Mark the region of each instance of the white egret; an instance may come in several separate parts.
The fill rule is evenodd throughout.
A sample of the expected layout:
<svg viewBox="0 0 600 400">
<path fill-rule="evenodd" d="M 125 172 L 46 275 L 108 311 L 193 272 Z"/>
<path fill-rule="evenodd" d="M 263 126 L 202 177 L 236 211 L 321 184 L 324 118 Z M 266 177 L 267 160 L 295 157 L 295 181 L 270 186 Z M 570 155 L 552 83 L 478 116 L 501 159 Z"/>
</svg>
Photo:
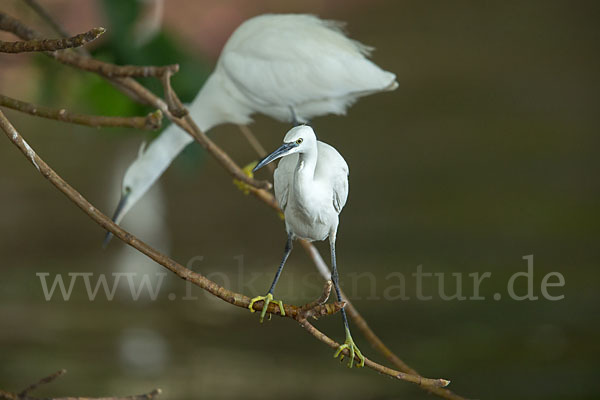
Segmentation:
<svg viewBox="0 0 600 400">
<path fill-rule="evenodd" d="M 360 97 L 383 91 L 394 90 L 397 86 L 395 74 L 382 70 L 367 58 L 373 49 L 345 36 L 340 22 L 324 20 L 312 15 L 298 14 L 268 14 L 251 18 L 238 27 L 228 40 L 221 53 L 215 69 L 189 107 L 190 114 L 201 130 L 206 131 L 221 123 L 249 124 L 253 113 L 262 113 L 281 121 L 306 122 L 313 117 L 329 114 L 344 114 L 347 108 Z M 146 148 L 140 150 L 138 158 L 130 165 L 123 179 L 121 200 L 113 218 L 117 223 L 163 173 L 177 155 L 193 140 L 190 135 L 173 124 Z"/>
<path fill-rule="evenodd" d="M 286 261 L 291 252 L 294 238 L 301 238 L 311 241 L 321 241 L 329 238 L 332 270 L 331 276 L 338 300 L 342 301 L 337 270 L 335 245 L 340 213 L 346 202 L 348 195 L 348 180 L 349 168 L 343 157 L 331 146 L 318 140 L 312 128 L 306 125 L 300 125 L 289 130 L 284 138 L 284 144 L 257 164 L 254 171 L 281 157 L 282 159 L 274 173 L 274 189 L 276 198 L 284 213 L 286 230 L 288 236 L 283 257 L 267 295 L 254 297 L 249 306 L 252 312 L 255 301 L 264 301 L 260 321 L 264 319 L 269 303 L 273 301 L 273 292 Z M 346 336 L 345 343 L 339 347 L 333 357 L 337 357 L 343 349 L 348 349 L 350 354 L 349 368 L 353 366 L 355 355 L 360 359 L 358 366 L 364 366 L 364 357 L 352 339 L 345 310 L 341 310 Z M 282 314 L 285 315 L 282 301 L 277 301 Z"/>
</svg>

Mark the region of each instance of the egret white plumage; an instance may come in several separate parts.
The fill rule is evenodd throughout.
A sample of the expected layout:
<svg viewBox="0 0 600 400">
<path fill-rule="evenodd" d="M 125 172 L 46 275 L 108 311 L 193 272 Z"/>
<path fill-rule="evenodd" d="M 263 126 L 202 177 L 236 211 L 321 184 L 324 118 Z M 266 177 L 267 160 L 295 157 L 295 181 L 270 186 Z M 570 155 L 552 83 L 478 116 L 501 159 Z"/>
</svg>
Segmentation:
<svg viewBox="0 0 600 400">
<path fill-rule="evenodd" d="M 283 257 L 267 295 L 253 298 L 249 306 L 250 310 L 254 312 L 253 303 L 264 300 L 260 321 L 264 319 L 269 303 L 273 301 L 273 292 L 287 259 L 291 253 L 293 240 L 298 237 L 311 241 L 320 241 L 329 238 L 331 257 L 332 279 L 338 300 L 342 301 L 337 268 L 335 246 L 339 217 L 348 197 L 348 180 L 349 168 L 343 157 L 331 146 L 318 140 L 312 128 L 306 125 L 301 125 L 291 129 L 285 136 L 283 145 L 259 162 L 254 171 L 281 157 L 282 159 L 274 173 L 274 189 L 276 198 L 284 213 L 286 230 L 288 236 Z M 358 366 L 364 366 L 364 358 L 352 339 L 345 310 L 341 310 L 346 336 L 345 343 L 339 347 L 333 357 L 337 357 L 346 347 L 350 354 L 349 367 L 353 366 L 355 355 L 360 359 Z M 282 302 L 278 301 L 281 313 L 285 315 Z"/>
<path fill-rule="evenodd" d="M 215 69 L 189 107 L 190 114 L 201 130 L 206 131 L 221 123 L 249 124 L 253 113 L 262 113 L 281 121 L 306 122 L 314 117 L 329 114 L 345 114 L 347 108 L 360 97 L 383 91 L 394 90 L 397 86 L 395 75 L 380 68 L 368 59 L 373 49 L 349 38 L 343 32 L 341 23 L 303 14 L 268 14 L 251 18 L 238 27 L 228 40 L 221 53 Z M 173 124 L 145 149 L 140 150 L 138 158 L 130 165 L 124 177 L 122 187 L 122 198 L 113 218 L 117 223 L 169 166 L 173 159 L 193 140 L 190 135 Z"/>
</svg>

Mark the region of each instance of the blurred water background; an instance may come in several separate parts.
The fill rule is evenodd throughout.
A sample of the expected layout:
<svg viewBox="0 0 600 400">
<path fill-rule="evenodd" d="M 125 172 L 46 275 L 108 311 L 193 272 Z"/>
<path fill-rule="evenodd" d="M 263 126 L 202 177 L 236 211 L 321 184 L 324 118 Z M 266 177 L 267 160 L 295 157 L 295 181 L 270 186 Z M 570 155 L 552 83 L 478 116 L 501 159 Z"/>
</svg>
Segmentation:
<svg viewBox="0 0 600 400">
<path fill-rule="evenodd" d="M 338 255 L 342 284 L 375 331 L 401 358 L 426 376 L 450 378 L 454 392 L 477 399 L 599 399 L 599 269 L 598 90 L 599 52 L 598 3 L 581 1 L 323 1 L 166 1 L 162 27 L 145 44 L 136 45 L 133 33 L 140 29 L 138 14 L 144 6 L 133 1 L 39 0 L 74 34 L 102 24 L 110 30 L 90 48 L 98 58 L 122 64 L 182 64 L 173 84 L 184 100 L 190 102 L 213 66 L 226 37 L 245 19 L 266 12 L 310 12 L 325 18 L 347 21 L 350 36 L 377 48 L 373 57 L 380 66 L 398 75 L 398 90 L 361 99 L 346 116 L 316 118 L 312 124 L 322 140 L 336 146 L 350 164 L 350 193 L 338 236 Z M 273 398 L 419 399 L 430 397 L 413 385 L 387 379 L 367 370 L 348 370 L 332 359 L 332 351 L 302 331 L 293 321 L 276 318 L 260 326 L 255 314 L 230 306 L 191 287 L 114 241 L 105 251 L 101 247 L 103 231 L 40 176 L 7 140 L 0 139 L 0 388 L 15 391 L 62 367 L 69 374 L 35 393 L 40 396 L 139 394 L 160 386 L 166 399 Z M 269 208 L 234 188 L 228 175 L 196 145 L 191 145 L 123 225 L 197 271 L 248 295 L 263 294 L 271 281 L 286 240 L 282 222 Z M 119 179 L 142 142 L 157 134 L 121 129 L 93 129 L 41 119 L 3 110 L 37 152 L 89 200 L 110 215 L 118 199 Z M 0 92 L 16 98 L 75 111 L 109 115 L 133 115 L 147 112 L 97 77 L 56 64 L 39 55 L 0 55 Z M 93 273 L 92 283 L 100 273 L 146 272 L 161 288 L 154 301 L 145 294 L 133 302 L 124 281 L 111 302 L 101 295 L 89 302 L 83 282 L 76 283 L 69 301 L 56 294 L 46 302 L 38 273 L 48 273 L 49 285 L 56 274 Z M 319 294 L 322 281 L 299 246 L 288 262 L 276 294 L 287 302 L 303 304 Z M 471 273 L 492 273 L 480 286 L 481 300 L 443 300 L 437 278 L 425 278 L 422 290 L 432 300 L 418 300 L 414 274 L 420 266 L 427 273 L 442 273 L 447 295 L 457 291 L 456 274 L 461 274 L 463 295 L 474 297 Z M 235 126 L 218 126 L 210 136 L 243 166 L 257 158 Z M 510 299 L 506 288 L 511 276 L 527 270 L 527 255 L 534 255 L 533 288 L 538 301 Z M 252 129 L 268 150 L 277 147 L 288 126 L 258 115 Z M 0 9 L 39 27 L 44 24 L 19 0 L 1 0 Z M 566 284 L 548 289 L 551 295 L 565 295 L 561 301 L 544 300 L 540 287 L 546 273 L 561 273 Z M 319 320 L 315 325 L 338 341 L 344 336 L 338 316 Z M 366 356 L 384 361 L 355 330 L 354 337 Z M 518 278 L 515 290 L 519 295 L 528 291 L 525 278 Z M 406 278 L 406 301 L 399 297 L 400 274 Z M 328 261 L 328 245 L 317 245 Z M 157 83 L 147 79 L 148 86 L 159 93 Z"/>
</svg>

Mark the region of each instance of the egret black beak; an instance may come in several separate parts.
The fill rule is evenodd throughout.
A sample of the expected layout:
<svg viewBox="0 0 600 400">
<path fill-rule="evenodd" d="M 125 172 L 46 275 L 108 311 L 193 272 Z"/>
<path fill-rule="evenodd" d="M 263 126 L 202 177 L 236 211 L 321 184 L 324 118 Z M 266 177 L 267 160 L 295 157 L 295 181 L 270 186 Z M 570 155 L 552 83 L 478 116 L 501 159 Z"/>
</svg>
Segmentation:
<svg viewBox="0 0 600 400">
<path fill-rule="evenodd" d="M 298 146 L 294 141 L 290 143 L 285 143 L 276 150 L 264 158 L 253 168 L 252 172 L 254 172 L 275 160 L 282 157 L 286 155 L 294 148 Z"/>
<path fill-rule="evenodd" d="M 128 190 L 122 194 L 119 202 L 112 218 L 112 221 L 116 223 L 121 215 L 122 212 L 124 208 L 127 203 L 129 196 L 131 192 Z M 113 236 L 112 232 L 107 232 L 104 239 L 103 244 L 103 248 L 106 248 Z"/>
</svg>

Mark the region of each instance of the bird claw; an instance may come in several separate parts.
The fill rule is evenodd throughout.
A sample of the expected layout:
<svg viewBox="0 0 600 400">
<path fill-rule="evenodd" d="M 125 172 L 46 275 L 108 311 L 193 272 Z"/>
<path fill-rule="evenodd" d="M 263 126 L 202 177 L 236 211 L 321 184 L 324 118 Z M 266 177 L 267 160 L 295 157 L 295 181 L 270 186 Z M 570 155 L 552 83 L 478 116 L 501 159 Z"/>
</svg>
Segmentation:
<svg viewBox="0 0 600 400">
<path fill-rule="evenodd" d="M 246 183 L 242 181 L 237 179 L 233 179 L 233 184 L 241 191 L 247 196 L 250 192 L 250 186 Z M 244 174 L 251 178 L 255 177 L 252 171 L 254 167 L 258 164 L 258 161 L 253 161 L 247 165 L 242 168 L 242 170 Z"/>
<path fill-rule="evenodd" d="M 278 304 L 280 310 L 280 314 L 285 317 L 285 312 L 282 301 L 280 300 L 277 301 L 273 299 L 273 294 L 269 293 L 265 296 L 259 296 L 252 298 L 248 306 L 251 312 L 256 312 L 253 307 L 254 303 L 260 301 L 264 301 L 259 321 L 262 323 L 267 312 L 268 306 L 272 301 Z M 269 321 L 271 318 L 271 314 L 269 314 Z"/>
<path fill-rule="evenodd" d="M 341 362 L 344 358 L 344 354 L 341 352 L 346 349 L 350 352 L 350 360 L 348 364 L 347 364 L 350 369 L 354 366 L 355 357 L 358 357 L 359 361 L 356 366 L 359 367 L 364 367 L 365 358 L 354 342 L 348 330 L 346 333 L 346 340 L 344 344 L 340 345 L 336 352 L 334 354 L 334 358 L 340 357 Z"/>
</svg>

